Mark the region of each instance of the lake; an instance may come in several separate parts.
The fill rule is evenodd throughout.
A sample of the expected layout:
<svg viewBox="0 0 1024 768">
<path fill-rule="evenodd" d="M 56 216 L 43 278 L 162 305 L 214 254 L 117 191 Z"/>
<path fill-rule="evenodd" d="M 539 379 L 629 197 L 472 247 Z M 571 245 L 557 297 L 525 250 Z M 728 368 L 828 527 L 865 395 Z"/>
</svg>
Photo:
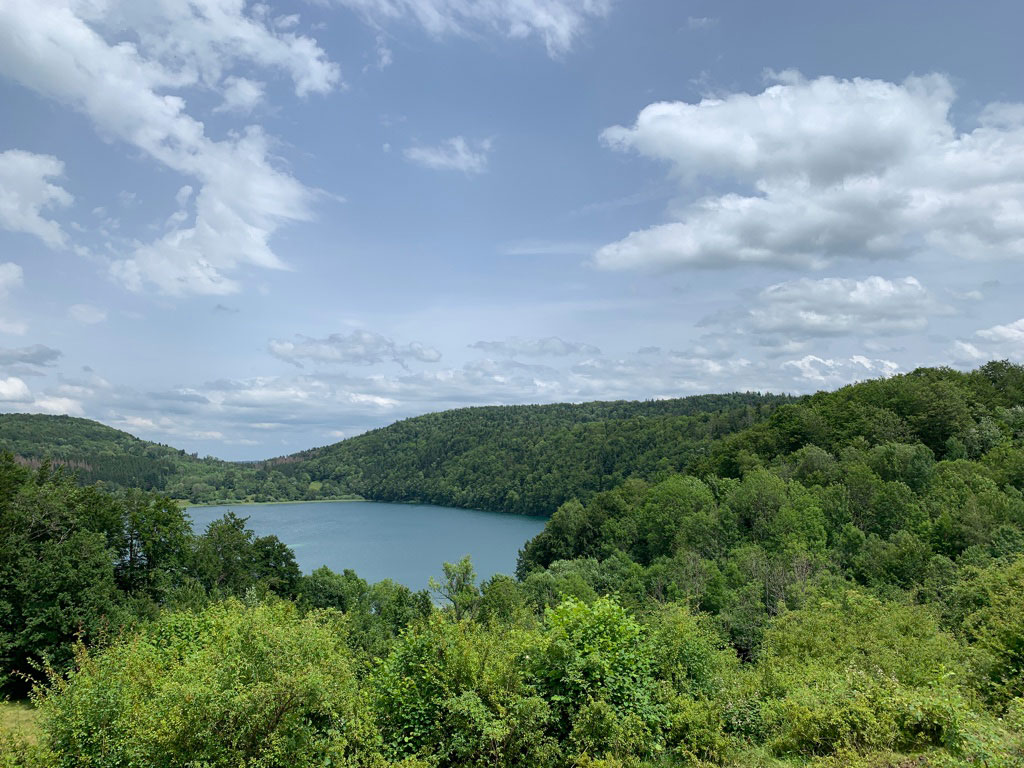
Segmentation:
<svg viewBox="0 0 1024 768">
<path fill-rule="evenodd" d="M 247 525 L 259 535 L 275 535 L 294 550 L 299 567 L 307 573 L 324 564 L 338 573 L 349 567 L 370 583 L 390 578 L 413 589 L 426 588 L 429 576 L 441 579 L 443 562 L 454 562 L 469 553 L 481 581 L 497 573 L 513 574 L 518 553 L 527 540 L 539 533 L 547 519 L 542 518 L 415 504 L 398 504 L 354 501 L 194 507 L 187 508 L 196 532 L 202 533 L 208 524 L 230 510 L 239 516 L 249 518 Z"/>
</svg>

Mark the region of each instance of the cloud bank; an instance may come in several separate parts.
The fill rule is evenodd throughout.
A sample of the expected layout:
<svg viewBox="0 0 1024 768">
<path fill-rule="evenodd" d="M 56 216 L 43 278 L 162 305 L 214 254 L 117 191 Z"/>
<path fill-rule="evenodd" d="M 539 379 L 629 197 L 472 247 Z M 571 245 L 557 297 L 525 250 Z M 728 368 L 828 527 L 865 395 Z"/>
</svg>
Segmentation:
<svg viewBox="0 0 1024 768">
<path fill-rule="evenodd" d="M 956 93 L 945 76 L 912 77 L 900 83 L 860 78 L 849 80 L 826 77 L 809 80 L 794 71 L 773 75 L 774 83 L 758 94 L 735 93 L 691 103 L 659 102 L 642 109 L 633 125 L 607 128 L 601 138 L 611 148 L 666 162 L 686 190 L 706 183 L 728 189 L 684 203 L 670 221 L 637 231 L 596 251 L 593 262 L 605 269 L 727 268 L 755 264 L 796 268 L 820 268 L 841 258 L 868 260 L 898 258 L 914 253 L 939 253 L 965 259 L 1024 258 L 1024 104 L 991 104 L 982 111 L 975 129 L 958 133 L 948 116 Z"/>
</svg>

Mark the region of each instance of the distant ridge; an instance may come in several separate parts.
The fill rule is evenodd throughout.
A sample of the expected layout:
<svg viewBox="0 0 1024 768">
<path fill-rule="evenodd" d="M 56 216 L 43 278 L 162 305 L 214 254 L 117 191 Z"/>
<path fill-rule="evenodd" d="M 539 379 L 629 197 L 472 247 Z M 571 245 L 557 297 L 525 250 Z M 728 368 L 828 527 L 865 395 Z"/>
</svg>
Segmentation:
<svg viewBox="0 0 1024 768">
<path fill-rule="evenodd" d="M 740 393 L 659 400 L 472 407 L 416 416 L 334 444 L 260 462 L 243 463 L 198 457 L 85 419 L 18 414 L 0 415 L 0 447 L 32 463 L 49 457 L 78 472 L 81 482 L 151 489 L 197 503 L 294 500 L 357 497 L 380 501 L 417 502 L 526 514 L 549 515 L 568 499 L 586 500 L 633 477 L 654 480 L 679 472 L 737 477 L 750 468 L 805 444 L 832 450 L 891 442 L 922 443 L 938 458 L 963 449 L 972 456 L 988 438 L 1018 420 L 1024 424 L 1024 368 L 998 360 L 966 373 L 947 368 L 923 368 L 892 378 L 871 380 L 806 397 Z"/>
<path fill-rule="evenodd" d="M 566 497 L 583 496 L 614 485 L 632 474 L 683 468 L 710 440 L 756 423 L 791 397 L 749 393 L 641 401 L 598 401 L 590 403 L 469 407 L 409 418 L 335 444 L 257 462 L 229 462 L 188 453 L 166 445 L 143 440 L 90 419 L 30 414 L 0 414 L 0 451 L 10 451 L 22 462 L 36 464 L 48 459 L 77 473 L 81 482 L 155 490 L 196 503 L 296 500 L 359 496 L 384 501 L 416 501 L 530 514 L 550 514 Z"/>
</svg>

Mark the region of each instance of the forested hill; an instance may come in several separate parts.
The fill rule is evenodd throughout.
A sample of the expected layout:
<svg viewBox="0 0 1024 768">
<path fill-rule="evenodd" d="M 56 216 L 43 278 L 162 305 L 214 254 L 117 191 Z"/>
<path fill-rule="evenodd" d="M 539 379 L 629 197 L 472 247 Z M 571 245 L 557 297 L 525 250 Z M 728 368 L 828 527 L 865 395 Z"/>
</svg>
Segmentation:
<svg viewBox="0 0 1024 768">
<path fill-rule="evenodd" d="M 717 439 L 764 421 L 778 405 L 794 400 L 785 396 L 738 393 L 662 400 L 462 408 L 408 419 L 336 444 L 287 457 L 277 468 L 287 476 L 320 483 L 326 492 L 348 492 L 375 500 L 414 501 L 525 514 L 550 514 L 568 498 L 585 499 L 632 476 L 650 478 L 682 469 L 704 454 Z"/>
<path fill-rule="evenodd" d="M 865 382 L 803 398 L 754 394 L 707 395 L 669 400 L 464 408 L 419 416 L 332 445 L 262 462 L 244 464 L 199 458 L 165 446 L 149 443 L 93 422 L 65 417 L 0 415 L 0 449 L 37 462 L 47 455 L 79 472 L 80 481 L 156 490 L 194 502 L 295 500 L 357 496 L 380 501 L 413 501 L 517 513 L 548 515 L 569 499 L 584 501 L 633 477 L 655 482 L 674 472 L 735 477 L 805 446 L 837 454 L 847 448 L 866 449 L 892 443 L 923 445 L 936 459 L 982 458 L 1024 426 L 1024 368 L 1003 362 L 992 362 L 968 374 L 945 368 L 923 368 L 902 376 Z"/>
<path fill-rule="evenodd" d="M 75 472 L 84 485 L 100 481 L 119 487 L 131 487 L 149 490 L 163 490 L 171 479 L 186 473 L 190 467 L 198 470 L 204 464 L 214 471 L 227 463 L 213 459 L 203 459 L 166 445 L 145 441 L 130 434 L 91 420 L 73 417 L 30 414 L 0 414 L 0 452 L 9 452 L 24 463 L 37 466 L 46 460 Z"/>
<path fill-rule="evenodd" d="M 147 442 L 93 421 L 62 416 L 0 414 L 0 449 L 36 465 L 47 457 L 77 473 L 82 484 L 101 481 L 111 487 L 137 487 L 196 502 L 298 500 L 357 496 L 381 501 L 418 501 L 529 514 L 549 514 L 568 498 L 585 498 L 635 475 L 652 478 L 661 473 L 679 470 L 705 453 L 714 440 L 765 420 L 777 405 L 792 401 L 792 397 L 748 394 L 698 396 L 664 400 L 464 408 L 412 418 L 336 444 L 262 462 L 234 463 L 199 457 L 164 445 Z"/>
<path fill-rule="evenodd" d="M 740 477 L 749 469 L 767 465 L 802 448 L 838 455 L 847 449 L 866 450 L 890 444 L 919 445 L 932 458 L 951 460 L 966 458 L 998 462 L 1005 443 L 1024 431 L 1024 367 L 998 360 L 966 373 L 947 368 L 922 368 L 893 378 L 872 380 L 802 398 L 739 394 L 646 402 L 460 409 L 414 418 L 327 447 L 290 457 L 281 472 L 374 499 L 400 501 L 410 500 L 530 514 L 548 514 L 573 497 L 583 502 L 631 477 L 655 481 L 677 471 L 699 476 Z"/>
</svg>

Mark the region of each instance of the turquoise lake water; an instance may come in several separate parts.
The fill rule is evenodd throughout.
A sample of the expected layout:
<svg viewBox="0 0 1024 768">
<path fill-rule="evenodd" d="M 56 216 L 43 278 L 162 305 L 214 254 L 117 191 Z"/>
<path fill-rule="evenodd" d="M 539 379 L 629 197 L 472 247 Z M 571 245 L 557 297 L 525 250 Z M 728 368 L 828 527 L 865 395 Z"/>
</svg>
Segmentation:
<svg viewBox="0 0 1024 768">
<path fill-rule="evenodd" d="M 369 583 L 389 578 L 415 589 L 425 588 L 430 576 L 440 578 L 442 562 L 454 562 L 469 553 L 481 580 L 497 573 L 514 574 L 517 554 L 527 540 L 539 533 L 546 519 L 426 505 L 367 502 L 318 502 L 304 503 L 194 507 L 188 509 L 195 530 L 201 533 L 209 523 L 231 510 L 240 516 L 249 518 L 247 525 L 259 535 L 274 534 L 294 550 L 298 565 L 307 573 L 324 564 L 338 573 L 349 567 Z"/>
</svg>

